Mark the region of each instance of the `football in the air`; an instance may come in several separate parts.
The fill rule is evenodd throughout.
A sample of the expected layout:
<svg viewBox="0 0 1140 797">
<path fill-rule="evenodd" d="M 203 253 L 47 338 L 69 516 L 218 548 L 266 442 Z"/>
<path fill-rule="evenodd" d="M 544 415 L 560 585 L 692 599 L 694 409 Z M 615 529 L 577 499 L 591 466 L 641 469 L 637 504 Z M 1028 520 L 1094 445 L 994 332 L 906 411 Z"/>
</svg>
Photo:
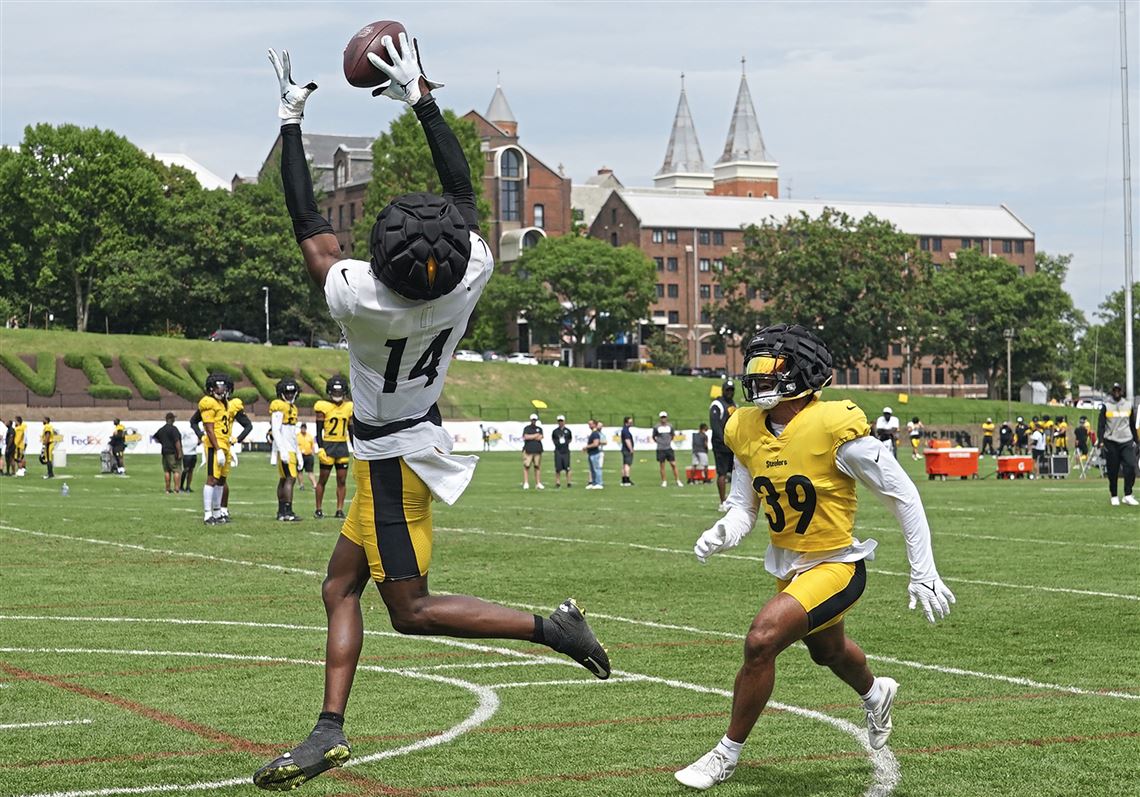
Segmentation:
<svg viewBox="0 0 1140 797">
<path fill-rule="evenodd" d="M 368 53 L 374 53 L 387 63 L 392 63 L 381 40 L 386 36 L 391 37 L 394 47 L 399 50 L 399 34 L 405 32 L 404 26 L 399 22 L 388 20 L 382 20 L 368 24 L 355 33 L 349 41 L 344 51 L 343 66 L 345 77 L 352 86 L 364 88 L 376 87 L 386 82 L 389 78 L 370 63 L 367 57 Z"/>
</svg>

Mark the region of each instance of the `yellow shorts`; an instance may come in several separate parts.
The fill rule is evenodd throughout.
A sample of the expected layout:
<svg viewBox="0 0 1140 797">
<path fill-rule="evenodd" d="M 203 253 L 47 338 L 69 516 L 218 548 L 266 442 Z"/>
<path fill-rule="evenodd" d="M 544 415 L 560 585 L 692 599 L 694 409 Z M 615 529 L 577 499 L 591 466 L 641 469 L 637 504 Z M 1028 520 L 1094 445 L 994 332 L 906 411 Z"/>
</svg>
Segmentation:
<svg viewBox="0 0 1140 797">
<path fill-rule="evenodd" d="M 853 563 L 841 563 L 829 562 L 818 565 L 789 580 L 777 580 L 778 591 L 789 594 L 799 602 L 808 615 L 810 635 L 841 622 L 846 613 L 857 601 L 863 593 L 866 583 L 865 563 L 861 560 Z"/>
<path fill-rule="evenodd" d="M 217 464 L 215 450 L 207 446 L 203 448 L 206 459 L 206 468 L 207 476 L 210 477 L 225 479 L 230 473 L 231 465 L 229 453 L 228 449 L 223 449 L 226 453 L 226 459 L 225 464 L 220 467 Z"/>
<path fill-rule="evenodd" d="M 288 478 L 296 478 L 298 474 L 297 461 L 297 456 L 294 452 L 290 452 L 287 457 L 278 457 L 277 466 L 279 477 L 283 479 Z"/>
<path fill-rule="evenodd" d="M 330 468 L 335 465 L 339 468 L 344 468 L 348 466 L 351 461 L 347 442 L 326 442 L 325 447 L 318 450 L 318 460 L 322 468 Z"/>
<path fill-rule="evenodd" d="M 405 463 L 401 457 L 378 460 L 355 460 L 352 467 L 357 489 L 340 534 L 365 549 L 373 580 L 377 582 L 415 578 L 427 574 L 431 560 L 433 531 L 431 506 L 432 498 L 428 487 Z"/>
</svg>

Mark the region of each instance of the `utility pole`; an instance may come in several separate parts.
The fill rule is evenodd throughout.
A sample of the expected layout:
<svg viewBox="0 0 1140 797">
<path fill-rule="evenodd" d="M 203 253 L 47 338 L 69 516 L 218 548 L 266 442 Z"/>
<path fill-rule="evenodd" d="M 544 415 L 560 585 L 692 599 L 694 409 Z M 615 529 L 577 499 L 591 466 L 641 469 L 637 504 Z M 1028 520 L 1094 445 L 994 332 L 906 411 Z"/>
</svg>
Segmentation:
<svg viewBox="0 0 1140 797">
<path fill-rule="evenodd" d="M 1007 410 L 1006 421 L 1011 420 L 1012 386 L 1011 357 L 1012 345 L 1012 341 L 1015 335 L 1015 329 L 1008 328 L 1003 331 L 1003 335 L 1006 341 L 1007 353 L 1007 366 L 1006 370 L 1007 378 Z"/>
</svg>

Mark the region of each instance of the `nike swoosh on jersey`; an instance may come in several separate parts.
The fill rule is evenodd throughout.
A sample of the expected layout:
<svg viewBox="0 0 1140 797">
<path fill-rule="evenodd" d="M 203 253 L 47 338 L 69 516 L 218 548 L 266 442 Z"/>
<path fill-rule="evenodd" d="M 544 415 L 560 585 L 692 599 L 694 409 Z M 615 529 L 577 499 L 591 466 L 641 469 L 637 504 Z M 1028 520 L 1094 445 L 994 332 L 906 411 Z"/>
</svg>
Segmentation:
<svg viewBox="0 0 1140 797">
<path fill-rule="evenodd" d="M 849 405 L 845 408 L 850 411 L 853 411 L 857 409 L 857 406 L 853 405 Z"/>
</svg>

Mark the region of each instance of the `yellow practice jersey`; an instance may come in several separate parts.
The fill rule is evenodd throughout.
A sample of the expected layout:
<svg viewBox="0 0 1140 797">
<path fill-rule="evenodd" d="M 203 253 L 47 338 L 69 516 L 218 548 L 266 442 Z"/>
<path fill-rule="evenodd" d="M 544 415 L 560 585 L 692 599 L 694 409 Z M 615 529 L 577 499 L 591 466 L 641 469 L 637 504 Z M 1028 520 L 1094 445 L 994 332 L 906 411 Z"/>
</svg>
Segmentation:
<svg viewBox="0 0 1140 797">
<path fill-rule="evenodd" d="M 313 436 L 307 433 L 298 432 L 297 439 L 298 449 L 303 456 L 311 456 L 313 453 L 315 442 Z"/>
<path fill-rule="evenodd" d="M 282 413 L 282 425 L 296 425 L 298 421 L 298 411 L 296 405 L 282 399 L 274 399 L 269 406 L 269 412 L 271 417 L 274 413 Z"/>
<path fill-rule="evenodd" d="M 994 432 L 995 426 L 992 422 L 981 423 L 981 428 L 984 436 L 992 437 Z"/>
<path fill-rule="evenodd" d="M 349 399 L 338 404 L 332 401 L 320 400 L 314 406 L 314 410 L 318 417 L 318 422 L 323 424 L 322 437 L 323 442 L 344 442 L 348 440 L 348 427 L 351 421 L 353 410 L 353 403 Z"/>
<path fill-rule="evenodd" d="M 26 423 L 21 423 L 13 426 L 15 446 L 21 449 L 25 447 L 26 433 Z"/>
<path fill-rule="evenodd" d="M 214 423 L 213 429 L 218 448 L 226 450 L 230 449 L 230 434 L 232 427 L 233 419 L 226 402 L 211 396 L 205 396 L 199 401 L 198 408 L 201 415 L 203 424 Z M 203 442 L 206 448 L 212 448 L 209 439 L 209 435 L 204 435 Z M 240 404 L 240 400 L 233 400 L 229 404 L 236 402 Z"/>
<path fill-rule="evenodd" d="M 55 444 L 55 432 L 53 427 L 50 423 L 43 426 L 41 436 L 41 441 L 44 446 L 50 446 Z"/>
<path fill-rule="evenodd" d="M 743 407 L 731 416 L 725 428 L 725 442 L 752 475 L 752 486 L 759 498 L 759 507 L 767 519 L 772 546 L 803 552 L 837 550 L 851 545 L 857 501 L 854 479 L 842 472 L 836 463 L 836 452 L 842 444 L 871 433 L 863 410 L 846 401 L 825 401 L 815 400 L 797 414 L 777 438 L 767 426 L 768 412 L 754 407 Z"/>
</svg>

